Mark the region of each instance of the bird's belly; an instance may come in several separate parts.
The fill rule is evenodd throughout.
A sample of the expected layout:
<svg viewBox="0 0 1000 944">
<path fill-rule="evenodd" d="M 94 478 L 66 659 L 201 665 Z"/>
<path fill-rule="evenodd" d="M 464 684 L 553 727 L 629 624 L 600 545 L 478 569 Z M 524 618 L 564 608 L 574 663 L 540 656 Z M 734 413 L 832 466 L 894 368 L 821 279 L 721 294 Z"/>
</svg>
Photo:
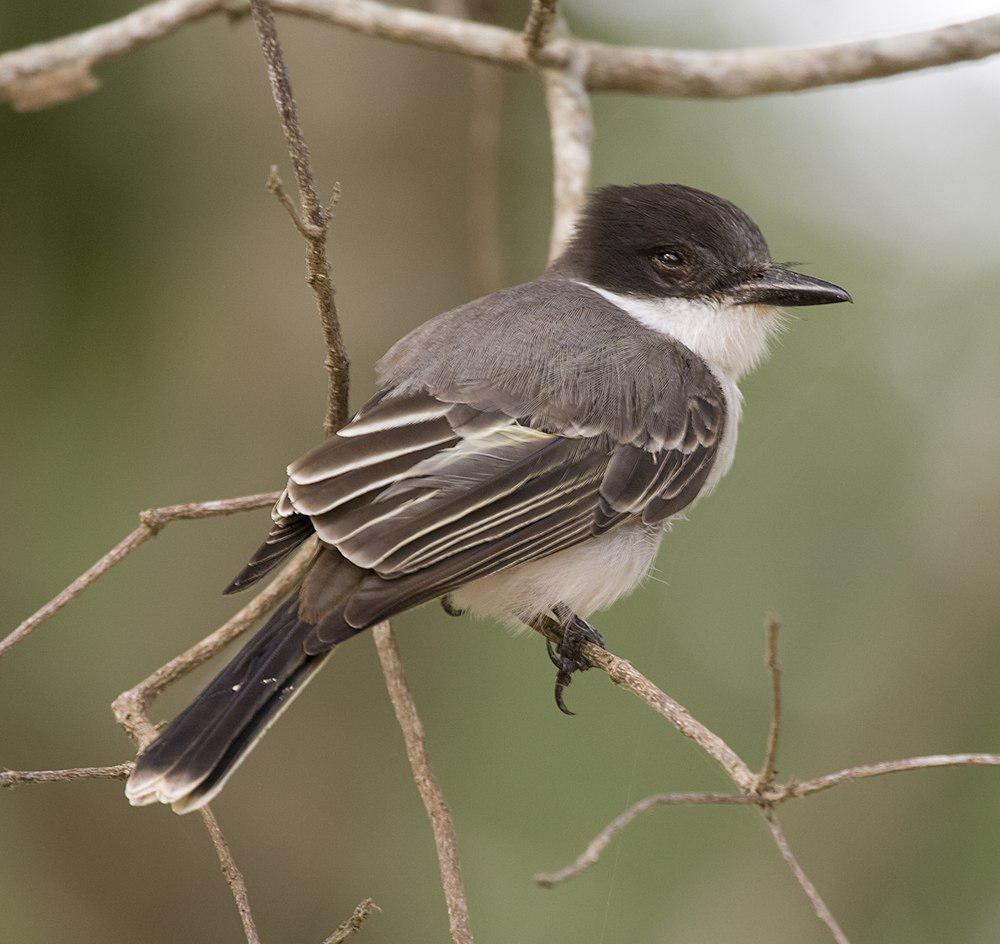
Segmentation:
<svg viewBox="0 0 1000 944">
<path fill-rule="evenodd" d="M 453 603 L 478 615 L 512 617 L 519 621 L 526 621 L 561 602 L 582 617 L 609 606 L 621 596 L 628 593 L 640 583 L 653 564 L 663 532 L 663 528 L 632 524 L 627 524 L 561 552 L 474 581 L 451 594 Z"/>
</svg>

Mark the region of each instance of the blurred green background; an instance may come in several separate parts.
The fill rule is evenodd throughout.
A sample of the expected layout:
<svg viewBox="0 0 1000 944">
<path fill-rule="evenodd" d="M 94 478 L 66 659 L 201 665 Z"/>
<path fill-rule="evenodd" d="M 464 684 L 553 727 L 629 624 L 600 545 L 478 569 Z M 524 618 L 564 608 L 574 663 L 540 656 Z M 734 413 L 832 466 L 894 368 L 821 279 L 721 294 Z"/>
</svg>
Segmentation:
<svg viewBox="0 0 1000 944">
<path fill-rule="evenodd" d="M 769 718 L 761 618 L 771 606 L 785 617 L 786 722 L 780 770 L 805 777 L 855 763 L 928 752 L 1000 749 L 1000 579 L 1000 398 L 998 290 L 1000 59 L 875 83 L 728 103 L 597 96 L 594 183 L 677 180 L 731 197 L 761 223 L 775 254 L 852 289 L 856 305 L 806 311 L 745 389 L 747 405 L 736 466 L 719 490 L 665 541 L 655 580 L 597 620 L 608 641 L 756 764 Z M 251 26 L 213 19 L 101 69 L 99 93 L 35 115 L 0 111 L 0 308 L 3 332 L 0 472 L 5 491 L 0 608 L 6 632 L 132 528 L 141 507 L 278 488 L 285 463 L 317 441 L 324 399 L 321 343 L 297 235 L 262 183 L 284 149 Z M 647 792 L 725 788 L 714 765 L 640 704 L 592 672 L 572 686 L 573 720 L 552 706 L 552 671 L 538 638 L 511 639 L 496 626 L 447 619 L 432 605 L 396 620 L 408 673 L 458 830 L 478 942 L 818 943 L 828 940 L 757 817 L 738 809 L 657 809 L 623 835 L 597 866 L 564 888 L 539 890 L 531 874 L 566 864 L 607 820 Z M 344 184 L 332 235 L 333 263 L 358 404 L 373 391 L 373 360 L 421 320 L 488 289 L 468 274 L 486 228 L 467 223 L 472 182 L 485 171 L 468 157 L 469 65 L 458 59 L 284 18 L 279 22 L 322 189 Z M 433 845 L 368 638 L 345 646 L 214 804 L 247 881 L 265 942 L 318 942 L 366 895 L 384 907 L 357 939 L 377 944 L 447 939 Z M 223 620 L 238 604 L 218 594 L 267 527 L 267 511 L 216 521 L 175 524 L 9 655 L 0 666 L 0 765 L 19 769 L 114 763 L 131 754 L 107 707 L 114 696 Z M 119 783 L 23 787 L 0 796 L 0 941 L 213 942 L 242 940 L 235 910 L 199 820 L 126 805 Z M 1000 929 L 1000 772 L 965 769 L 913 774 L 846 787 L 784 808 L 785 827 L 804 864 L 855 943 L 997 942 Z M 940 4 L 891 2 L 599 3 L 566 3 L 577 34 L 614 41 L 684 46 L 815 43 L 940 24 Z M 527 76 L 506 76 L 498 161 L 504 282 L 530 280 L 543 263 L 549 224 L 549 156 L 542 94 Z M 0 46 L 13 48 L 127 13 L 131 0 L 69 5 L 12 0 L 0 12 Z M 208 677 L 207 669 L 156 702 L 155 717 L 170 717 Z M 991 13 L 992 4 L 954 0 L 948 18 Z M 505 3 L 500 19 L 517 25 L 527 3 Z"/>
</svg>

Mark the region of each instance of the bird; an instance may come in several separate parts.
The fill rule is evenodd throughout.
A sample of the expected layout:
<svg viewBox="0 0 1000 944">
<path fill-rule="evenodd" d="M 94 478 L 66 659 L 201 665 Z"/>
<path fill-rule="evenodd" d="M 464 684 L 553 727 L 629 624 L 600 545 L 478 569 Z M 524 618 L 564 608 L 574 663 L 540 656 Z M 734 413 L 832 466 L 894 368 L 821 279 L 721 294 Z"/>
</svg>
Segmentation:
<svg viewBox="0 0 1000 944">
<path fill-rule="evenodd" d="M 377 365 L 378 391 L 338 432 L 292 463 L 266 539 L 225 591 L 234 592 L 255 584 L 309 538 L 318 539 L 309 567 L 297 588 L 226 667 L 139 755 L 125 791 L 133 806 L 161 801 L 180 814 L 198 809 L 216 795 L 259 739 L 343 642 L 393 615 L 437 598 L 448 611 L 497 618 L 522 627 L 549 620 L 562 634 L 548 652 L 556 667 L 556 702 L 564 711 L 563 691 L 575 672 L 587 668 L 582 643 L 604 643 L 587 619 L 642 583 L 672 522 L 718 484 L 733 462 L 743 402 L 738 383 L 763 360 L 786 317 L 782 308 L 853 301 L 846 289 L 775 262 L 759 228 L 747 213 L 721 197 L 677 183 L 606 186 L 591 193 L 566 248 L 536 281 L 504 289 L 435 316 L 396 342 Z"/>
</svg>

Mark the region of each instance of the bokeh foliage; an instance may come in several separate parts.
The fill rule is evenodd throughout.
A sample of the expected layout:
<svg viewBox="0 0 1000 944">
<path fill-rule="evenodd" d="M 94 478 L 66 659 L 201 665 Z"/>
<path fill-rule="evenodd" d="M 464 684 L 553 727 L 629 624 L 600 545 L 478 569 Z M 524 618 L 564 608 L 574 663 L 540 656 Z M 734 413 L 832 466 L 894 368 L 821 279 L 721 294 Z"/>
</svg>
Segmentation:
<svg viewBox="0 0 1000 944">
<path fill-rule="evenodd" d="M 996 304 L 1000 61 L 858 86 L 730 103 L 668 102 L 611 95 L 596 99 L 595 183 L 675 180 L 730 196 L 760 221 L 776 254 L 853 290 L 855 306 L 807 311 L 745 390 L 748 402 L 737 463 L 728 480 L 665 541 L 656 580 L 598 620 L 607 640 L 752 759 L 762 750 L 768 712 L 761 617 L 772 606 L 785 616 L 786 722 L 781 771 L 811 775 L 860 761 L 947 750 L 998 749 L 1000 461 L 1000 326 Z M 215 19 L 100 70 L 106 87 L 82 101 L 33 115 L 0 114 L 0 301 L 4 330 L 1 470 L 5 489 L 0 612 L 9 629 L 126 532 L 140 507 L 276 488 L 285 463 L 317 439 L 324 397 L 320 335 L 303 275 L 301 242 L 262 185 L 269 164 L 285 155 L 251 28 Z M 709 760 L 593 672 L 570 690 L 578 718 L 564 719 L 551 705 L 551 670 L 537 638 L 511 640 L 494 626 L 447 619 L 432 605 L 396 621 L 411 683 L 430 735 L 432 756 L 455 815 L 480 942 L 820 942 L 826 939 L 756 819 L 740 809 L 658 810 L 623 836 L 602 863 L 566 888 L 537 890 L 530 874 L 565 863 L 625 803 L 660 789 L 718 789 L 723 783 Z M 283 19 L 282 34 L 321 184 L 344 183 L 332 234 L 333 261 L 358 403 L 372 391 L 372 362 L 405 330 L 482 290 L 466 276 L 477 234 L 466 226 L 468 71 L 460 60 Z M 265 941 L 318 941 L 367 894 L 385 909 L 362 933 L 369 943 L 442 940 L 446 929 L 432 846 L 369 641 L 362 637 L 343 650 L 230 784 L 215 808 L 247 877 Z M 266 513 L 174 525 L 0 664 L 0 764 L 17 769 L 118 762 L 131 749 L 107 710 L 113 696 L 221 621 L 234 606 L 218 594 L 265 527 Z M 113 783 L 25 787 L 0 796 L 0 939 L 26 944 L 240 940 L 237 918 L 200 823 L 158 810 L 131 810 Z M 888 944 L 990 943 L 1000 938 L 1000 779 L 989 769 L 923 773 L 841 789 L 787 808 L 784 822 L 802 860 L 853 939 Z M 749 3 L 599 5 L 567 4 L 578 33 L 619 41 L 709 46 L 816 42 L 933 21 L 912 5 Z M 510 282 L 533 278 L 544 258 L 549 214 L 547 128 L 538 85 L 516 75 L 508 79 L 500 169 L 506 273 Z M 98 0 L 80 7 L 11 2 L 0 14 L 2 44 L 10 48 L 122 14 L 131 2 Z M 204 672 L 157 703 L 156 716 L 177 710 L 206 677 Z M 970 2 L 949 7 L 950 17 L 983 12 Z M 506 3 L 504 17 L 516 24 L 523 4 Z"/>
</svg>

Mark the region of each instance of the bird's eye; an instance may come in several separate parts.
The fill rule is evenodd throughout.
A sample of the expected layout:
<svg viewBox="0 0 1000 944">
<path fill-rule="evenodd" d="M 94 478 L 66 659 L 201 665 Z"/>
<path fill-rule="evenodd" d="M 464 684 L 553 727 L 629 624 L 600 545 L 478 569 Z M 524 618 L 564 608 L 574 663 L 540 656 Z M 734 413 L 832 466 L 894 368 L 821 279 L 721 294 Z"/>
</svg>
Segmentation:
<svg viewBox="0 0 1000 944">
<path fill-rule="evenodd" d="M 662 270 L 674 271 L 685 264 L 685 259 L 681 252 L 676 249 L 660 249 L 653 253 L 652 258 L 654 265 Z"/>
</svg>

